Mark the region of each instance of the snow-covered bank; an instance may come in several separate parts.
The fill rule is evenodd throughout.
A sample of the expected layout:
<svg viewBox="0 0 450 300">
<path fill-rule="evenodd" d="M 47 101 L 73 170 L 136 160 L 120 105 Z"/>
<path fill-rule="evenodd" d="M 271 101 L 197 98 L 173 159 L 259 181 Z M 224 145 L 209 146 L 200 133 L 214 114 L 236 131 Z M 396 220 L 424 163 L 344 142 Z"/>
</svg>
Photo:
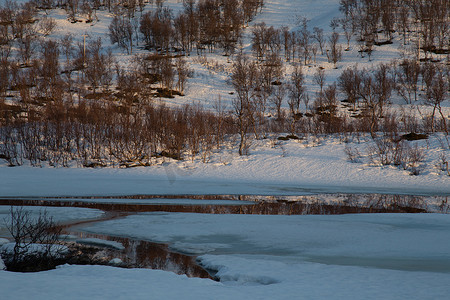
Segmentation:
<svg viewBox="0 0 450 300">
<path fill-rule="evenodd" d="M 313 193 L 375 193 L 431 195 L 450 195 L 450 177 L 438 167 L 442 155 L 450 157 L 449 151 L 441 148 L 442 137 L 434 136 L 429 139 L 410 143 L 416 145 L 425 152 L 425 161 L 421 163 L 423 169 L 418 176 L 411 176 L 410 172 L 394 166 L 385 166 L 369 164 L 367 157 L 367 148 L 371 142 L 362 140 L 345 143 L 336 138 L 331 137 L 319 139 L 280 141 L 267 140 L 255 141 L 250 156 L 239 157 L 236 152 L 225 151 L 214 154 L 209 163 L 203 163 L 199 160 L 174 161 L 170 160 L 153 166 L 128 169 L 109 168 L 97 169 L 75 168 L 35 168 L 27 166 L 13 167 L 0 166 L 0 196 L 69 196 L 155 194 L 253 194 L 276 195 L 295 195 Z M 362 156 L 362 163 L 351 163 L 344 152 L 346 146 L 358 148 Z"/>
<path fill-rule="evenodd" d="M 288 266 L 284 264 L 278 265 L 302 275 L 293 279 L 289 283 L 265 285 L 248 283 L 240 285 L 220 283 L 205 279 L 190 278 L 163 271 L 143 269 L 125 269 L 101 266 L 64 266 L 55 270 L 37 273 L 18 273 L 0 272 L 0 288 L 2 296 L 6 299 L 29 299 L 31 294 L 35 300 L 47 299 L 191 299 L 352 299 L 445 299 L 449 294 L 448 277 L 441 274 L 417 272 L 413 273 L 408 272 L 384 270 L 373 270 L 364 268 L 331 266 L 307 263 Z"/>
</svg>

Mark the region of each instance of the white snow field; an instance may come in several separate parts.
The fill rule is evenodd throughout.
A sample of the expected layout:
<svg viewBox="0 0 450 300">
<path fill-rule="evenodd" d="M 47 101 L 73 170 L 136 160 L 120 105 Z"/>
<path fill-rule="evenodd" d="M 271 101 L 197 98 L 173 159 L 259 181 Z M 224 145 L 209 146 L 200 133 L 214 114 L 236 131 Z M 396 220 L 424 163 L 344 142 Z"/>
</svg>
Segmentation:
<svg viewBox="0 0 450 300">
<path fill-rule="evenodd" d="M 285 283 L 267 285 L 253 284 L 225 284 L 203 279 L 191 278 L 164 271 L 141 269 L 125 269 L 102 266 L 73 266 L 65 265 L 54 270 L 38 273 L 16 273 L 0 272 L 2 295 L 6 299 L 29 299 L 30 295 L 35 299 L 448 299 L 448 276 L 434 273 L 375 270 L 363 268 L 330 266 L 307 263 L 297 265 L 276 264 L 269 267 L 283 267 L 279 272 L 286 271 L 285 276 L 290 276 L 294 272 L 300 275 Z M 298 268 L 302 271 L 294 270 Z"/>
<path fill-rule="evenodd" d="M 450 195 L 450 176 L 440 169 L 439 164 L 441 153 L 450 157 L 450 150 L 441 148 L 442 136 L 436 135 L 429 139 L 410 143 L 417 144 L 425 153 L 425 160 L 421 164 L 423 169 L 418 176 L 411 176 L 410 172 L 398 167 L 369 163 L 366 149 L 372 142 L 362 140 L 360 144 L 356 140 L 345 143 L 336 137 L 312 138 L 279 142 L 270 139 L 255 141 L 249 156 L 239 157 L 235 149 L 231 153 L 226 151 L 215 154 L 209 163 L 188 159 L 181 161 L 167 160 L 149 167 L 138 167 L 129 169 L 109 168 L 94 169 L 82 168 L 39 168 L 24 166 L 11 168 L 4 166 L 0 168 L 0 195 L 4 197 L 29 196 L 105 196 L 143 194 L 242 194 L 295 195 L 313 193 L 374 193 L 436 195 Z M 361 163 L 353 163 L 349 161 L 344 151 L 346 145 L 359 149 L 361 156 Z"/>
</svg>

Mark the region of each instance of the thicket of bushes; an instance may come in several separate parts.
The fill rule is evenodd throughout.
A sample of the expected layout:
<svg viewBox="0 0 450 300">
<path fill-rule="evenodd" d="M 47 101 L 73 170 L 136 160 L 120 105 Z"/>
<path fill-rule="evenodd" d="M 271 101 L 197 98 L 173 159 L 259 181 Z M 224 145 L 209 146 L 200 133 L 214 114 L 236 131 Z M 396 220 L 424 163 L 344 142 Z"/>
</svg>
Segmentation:
<svg viewBox="0 0 450 300">
<path fill-rule="evenodd" d="M 39 166 L 45 161 L 54 166 L 67 166 L 74 159 L 81 165 L 88 167 L 112 165 L 121 166 L 151 165 L 155 157 L 166 156 L 180 160 L 187 155 L 201 155 L 204 161 L 208 159 L 213 149 L 221 147 L 225 134 L 233 133 L 233 122 L 229 116 L 221 116 L 205 110 L 200 106 L 189 106 L 173 109 L 163 106 L 154 106 L 149 103 L 139 105 L 139 109 L 123 106 L 118 106 L 114 103 L 108 102 L 87 101 L 73 107 L 64 102 L 59 107 L 51 106 L 53 110 L 46 110 L 43 115 L 33 120 L 25 120 L 8 121 L 0 130 L 0 155 L 12 165 L 21 165 L 27 159 L 32 165 Z"/>
</svg>

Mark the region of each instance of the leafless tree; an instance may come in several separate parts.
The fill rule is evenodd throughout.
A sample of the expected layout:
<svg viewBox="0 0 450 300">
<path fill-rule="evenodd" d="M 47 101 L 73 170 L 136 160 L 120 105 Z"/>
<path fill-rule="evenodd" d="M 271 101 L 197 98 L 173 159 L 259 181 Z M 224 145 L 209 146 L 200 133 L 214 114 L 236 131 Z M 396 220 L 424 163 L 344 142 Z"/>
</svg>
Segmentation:
<svg viewBox="0 0 450 300">
<path fill-rule="evenodd" d="M 284 84 L 285 83 L 280 82 L 279 84 L 275 85 L 274 90 L 273 96 L 270 99 L 276 113 L 276 119 L 281 121 L 282 117 L 282 113 L 281 109 L 286 93 L 286 88 Z"/>
<path fill-rule="evenodd" d="M 111 83 L 113 74 L 112 69 L 114 64 L 114 60 L 111 51 L 107 52 L 106 54 L 102 52 L 102 42 L 99 37 L 97 40 L 89 42 L 87 49 L 86 58 L 86 68 L 83 70 L 85 74 L 86 78 L 89 82 L 95 94 L 98 87 L 102 86 L 107 89 Z"/>
<path fill-rule="evenodd" d="M 7 90 L 9 89 L 10 75 L 10 70 L 9 61 L 6 59 L 1 59 L 0 62 L 0 98 L 4 98 L 6 95 Z"/>
<path fill-rule="evenodd" d="M 40 80 L 39 81 L 39 88 L 43 96 L 54 100 L 61 98 L 61 90 L 62 84 L 60 76 L 59 59 L 59 48 L 57 43 L 53 41 L 49 40 L 50 41 L 43 42 L 41 46 L 41 51 L 42 55 L 41 60 L 42 62 L 39 69 Z"/>
<path fill-rule="evenodd" d="M 409 104 L 417 101 L 418 83 L 420 72 L 420 67 L 418 63 L 415 59 L 413 60 L 405 59 L 396 67 L 396 89 L 399 95 Z"/>
<path fill-rule="evenodd" d="M 27 35 L 20 39 L 20 40 L 18 44 L 18 49 L 24 66 L 25 66 L 29 65 L 31 61 L 34 57 L 39 44 L 39 41 L 37 37 L 32 35 Z"/>
<path fill-rule="evenodd" d="M 360 88 L 361 82 L 361 74 L 356 67 L 350 67 L 345 69 L 338 78 L 338 85 L 342 92 L 346 94 L 348 102 L 354 105 L 354 110 L 357 104 L 358 98 L 358 93 Z"/>
<path fill-rule="evenodd" d="M 377 78 L 372 77 L 368 72 L 363 70 L 361 73 L 361 85 L 360 83 L 358 94 L 361 98 L 363 100 L 365 112 L 370 124 L 370 132 L 373 138 L 378 127 L 378 120 L 384 103 L 386 94 L 384 93 L 389 93 L 389 87 L 381 87 L 386 89 L 384 92 L 379 90 L 381 85 L 385 84 L 388 85 L 388 83 L 381 83 L 377 82 L 378 79 L 387 81 L 387 79 Z M 377 76 L 380 77 L 385 76 L 385 74 L 381 74 L 383 71 L 379 71 Z"/>
<path fill-rule="evenodd" d="M 117 43 L 121 48 L 125 48 L 128 54 L 132 54 L 133 48 L 133 40 L 134 30 L 129 18 L 115 16 L 111 22 L 109 29 L 109 36 L 112 44 Z"/>
<path fill-rule="evenodd" d="M 288 104 L 292 115 L 294 116 L 298 114 L 301 101 L 305 96 L 306 87 L 305 86 L 305 80 L 301 66 L 296 65 L 291 75 L 290 83 L 288 87 L 289 91 L 289 97 Z"/>
<path fill-rule="evenodd" d="M 161 82 L 163 86 L 169 90 L 172 90 L 175 76 L 175 74 L 172 63 L 172 59 L 170 58 L 163 58 L 161 61 Z"/>
<path fill-rule="evenodd" d="M 410 12 L 408 6 L 404 5 L 398 8 L 398 22 L 396 22 L 397 30 L 402 32 L 403 38 L 403 44 L 406 45 L 407 37 L 407 32 L 408 34 L 410 27 L 409 29 L 410 24 L 409 17 Z"/>
<path fill-rule="evenodd" d="M 321 53 L 322 56 L 324 53 L 324 49 L 325 41 L 323 31 L 324 30 L 318 27 L 314 27 L 313 29 L 313 33 L 312 38 L 314 38 L 317 42 L 319 46 Z"/>
<path fill-rule="evenodd" d="M 173 41 L 172 11 L 167 8 L 162 8 L 157 10 L 154 12 L 148 12 L 143 15 L 141 19 L 140 26 L 140 30 L 144 37 L 144 40 L 149 48 L 153 48 L 158 51 L 168 53 L 168 52 Z"/>
<path fill-rule="evenodd" d="M 183 3 L 184 9 L 184 13 L 187 17 L 187 26 L 188 48 L 188 54 L 192 49 L 194 44 L 198 38 L 199 28 L 199 24 L 195 9 L 195 0 L 184 0 Z"/>
<path fill-rule="evenodd" d="M 79 9 L 79 5 L 80 0 L 67 0 L 65 8 L 69 16 L 69 20 L 71 20 L 71 22 L 76 22 L 77 20 L 77 16 Z"/>
<path fill-rule="evenodd" d="M 50 18 L 46 16 L 45 16 L 39 20 L 39 26 L 40 30 L 44 36 L 47 36 L 52 33 L 56 26 L 56 21 L 52 18 Z"/>
<path fill-rule="evenodd" d="M 328 107 L 334 111 L 338 110 L 337 109 L 338 102 L 337 101 L 337 89 L 336 84 L 330 84 L 332 85 L 328 85 L 324 91 L 324 104 Z"/>
<path fill-rule="evenodd" d="M 426 103 L 433 107 L 431 118 L 431 128 L 434 133 L 435 129 L 434 120 L 436 111 L 437 109 L 440 115 L 443 124 L 444 130 L 448 136 L 448 129 L 447 125 L 446 118 L 443 114 L 441 104 L 447 97 L 449 86 L 448 82 L 445 77 L 444 72 L 440 68 L 436 68 L 434 65 L 430 64 L 428 66 L 429 70 L 427 76 L 429 77 L 426 81 Z"/>
<path fill-rule="evenodd" d="M 347 46 L 345 50 L 346 51 L 348 51 L 350 48 L 350 41 L 352 37 L 354 34 L 354 28 L 352 23 L 350 19 L 348 18 L 345 18 L 341 19 L 341 26 L 344 31 L 344 34 L 347 42 Z"/>
<path fill-rule="evenodd" d="M 250 62 L 249 59 L 241 54 L 239 54 L 233 64 L 231 79 L 232 84 L 236 92 L 236 97 L 233 101 L 233 113 L 236 119 L 240 138 L 239 151 L 239 155 L 244 155 L 248 146 L 247 135 L 254 123 L 254 85 L 256 81 L 255 75 L 257 66 L 254 62 Z"/>
<path fill-rule="evenodd" d="M 189 30 L 188 15 L 184 14 L 185 13 L 180 13 L 174 20 L 174 32 L 177 45 L 181 48 L 182 53 L 187 53 L 190 51 L 190 47 Z"/>
<path fill-rule="evenodd" d="M 376 95 L 377 115 L 378 118 L 383 118 L 385 113 L 384 108 L 389 102 L 391 97 L 392 92 L 394 88 L 393 70 L 391 65 L 385 64 L 380 64 L 375 71 L 374 76 L 376 89 L 375 90 Z"/>
<path fill-rule="evenodd" d="M 327 51 L 328 61 L 333 62 L 336 67 L 337 62 L 341 59 L 342 53 L 342 48 L 338 43 L 339 39 L 339 35 L 337 32 L 333 32 L 330 38 L 329 39 L 329 48 Z"/>
<path fill-rule="evenodd" d="M 81 13 L 85 15 L 86 19 L 86 23 L 90 23 L 93 21 L 94 11 L 93 7 L 92 6 L 93 2 L 92 4 L 89 0 L 83 0 L 81 6 Z"/>
<path fill-rule="evenodd" d="M 252 21 L 258 10 L 262 4 L 260 3 L 263 1 L 247 0 L 242 0 L 241 4 L 242 6 L 243 14 L 245 22 L 248 24 L 248 22 Z"/>
<path fill-rule="evenodd" d="M 252 49 L 255 56 L 259 59 L 263 59 L 264 55 L 265 57 L 266 48 L 265 43 L 264 45 L 266 31 L 267 29 L 265 22 L 260 22 L 262 23 L 255 24 L 255 25 L 252 31 Z"/>
<path fill-rule="evenodd" d="M 308 20 L 304 18 L 301 22 L 301 27 L 297 34 L 298 40 L 298 44 L 300 48 L 300 53 L 301 53 L 303 57 L 303 62 L 306 66 L 311 58 L 311 46 L 310 44 L 311 34 L 308 29 Z"/>
<path fill-rule="evenodd" d="M 284 45 L 284 53 L 286 61 L 290 61 L 291 57 L 291 48 L 293 43 L 292 42 L 292 37 L 291 32 L 290 32 L 288 27 L 287 26 L 283 26 L 281 29 L 282 40 Z"/>
<path fill-rule="evenodd" d="M 189 76 L 191 76 L 192 72 L 192 71 L 188 66 L 186 62 L 186 60 L 181 57 L 177 57 L 175 61 L 175 65 L 177 76 L 177 87 L 179 92 L 182 93 L 184 92 L 186 83 Z"/>
<path fill-rule="evenodd" d="M 313 82 L 320 86 L 320 93 L 324 92 L 323 91 L 323 87 L 325 83 L 325 78 L 326 78 L 325 74 L 325 70 L 324 69 L 319 67 L 313 77 Z"/>
</svg>

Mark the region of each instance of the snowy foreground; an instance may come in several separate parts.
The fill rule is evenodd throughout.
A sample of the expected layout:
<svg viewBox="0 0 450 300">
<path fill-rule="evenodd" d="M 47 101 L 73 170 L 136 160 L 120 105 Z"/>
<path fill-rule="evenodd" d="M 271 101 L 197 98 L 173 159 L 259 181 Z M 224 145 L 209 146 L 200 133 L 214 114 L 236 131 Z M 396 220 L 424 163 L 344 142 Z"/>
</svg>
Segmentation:
<svg viewBox="0 0 450 300">
<path fill-rule="evenodd" d="M 203 266 L 217 271 L 220 283 L 207 279 L 189 278 L 165 271 L 142 269 L 124 269 L 100 266 L 62 266 L 55 270 L 37 273 L 22 273 L 0 272 L 0 290 L 4 299 L 25 299 L 33 295 L 33 299 L 256 299 L 446 299 L 450 293 L 450 234 L 448 230 L 450 223 L 449 215 L 431 214 L 410 215 L 406 214 L 319 216 L 260 216 L 159 213 L 144 213 L 121 219 L 92 225 L 84 230 L 92 232 L 131 236 L 137 238 L 166 242 L 178 250 L 203 254 L 198 258 Z"/>
<path fill-rule="evenodd" d="M 34 299 L 180 299 L 446 299 L 449 293 L 448 282 L 448 277 L 441 274 L 425 273 L 410 273 L 395 271 L 388 272 L 381 270 L 374 270 L 350 267 L 339 267 L 314 264 L 303 264 L 294 266 L 301 269 L 301 275 L 294 278 L 290 281 L 284 283 L 269 285 L 230 285 L 197 278 L 191 279 L 168 272 L 139 269 L 130 270 L 99 266 L 64 266 L 55 270 L 42 273 L 25 274 L 21 273 L 8 274 L 0 272 L 1 284 L 9 288 L 1 294 L 8 299 L 25 299 L 32 295 Z"/>
</svg>

